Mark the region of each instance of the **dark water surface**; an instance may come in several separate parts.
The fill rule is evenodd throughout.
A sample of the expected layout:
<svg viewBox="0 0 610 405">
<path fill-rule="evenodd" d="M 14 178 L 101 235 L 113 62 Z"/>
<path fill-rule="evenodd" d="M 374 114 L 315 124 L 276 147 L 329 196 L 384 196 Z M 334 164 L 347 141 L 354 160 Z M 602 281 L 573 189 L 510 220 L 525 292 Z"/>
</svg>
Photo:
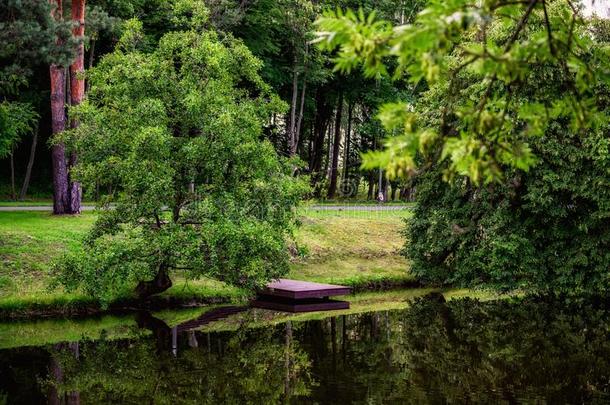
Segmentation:
<svg viewBox="0 0 610 405">
<path fill-rule="evenodd" d="M 170 327 L 164 322 L 147 314 L 138 314 L 130 337 L 67 342 L 0 350 L 0 403 L 30 404 L 43 403 L 101 403 L 160 404 L 199 403 L 219 404 L 330 403 L 336 404 L 425 403 L 610 403 L 610 310 L 600 303 L 586 300 L 571 303 L 534 299 L 481 302 L 470 299 L 461 299 L 445 302 L 440 295 L 416 299 L 408 309 L 329 317 L 321 320 L 294 320 L 274 324 L 259 314 L 258 321 L 231 331 L 203 332 Z"/>
</svg>

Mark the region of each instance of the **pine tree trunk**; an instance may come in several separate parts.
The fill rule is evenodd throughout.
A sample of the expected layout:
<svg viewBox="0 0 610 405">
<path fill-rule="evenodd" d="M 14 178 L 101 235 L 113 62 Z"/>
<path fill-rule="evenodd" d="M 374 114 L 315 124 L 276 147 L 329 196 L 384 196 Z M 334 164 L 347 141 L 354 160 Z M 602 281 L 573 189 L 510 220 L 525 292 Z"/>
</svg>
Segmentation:
<svg viewBox="0 0 610 405">
<path fill-rule="evenodd" d="M 330 199 L 334 198 L 336 192 L 338 172 L 338 160 L 340 147 L 341 137 L 341 125 L 343 105 L 343 94 L 342 91 L 339 95 L 334 130 L 334 138 L 332 154 L 332 162 L 330 170 L 330 183 L 327 196 Z"/>
<path fill-rule="evenodd" d="M 52 160 L 54 203 L 53 213 L 57 215 L 65 214 L 69 213 L 68 182 L 68 171 L 65 153 L 65 147 L 63 143 L 55 143 L 52 148 Z M 50 91 L 51 113 L 52 134 L 55 135 L 64 131 L 66 126 L 66 119 L 65 108 L 66 98 L 65 94 L 66 86 L 66 70 L 62 65 L 50 64 Z M 62 0 L 50 0 L 52 17 L 57 21 L 61 21 L 63 13 Z M 61 45 L 61 41 L 58 37 L 57 42 Z"/>
<path fill-rule="evenodd" d="M 31 148 L 30 149 L 30 153 L 25 175 L 24 179 L 20 193 L 19 199 L 24 200 L 27 194 L 31 177 L 32 170 L 34 162 L 37 145 L 39 128 L 38 123 L 36 123 L 34 128 Z"/>
<path fill-rule="evenodd" d="M 64 144 L 60 142 L 53 145 L 52 152 L 53 185 L 54 197 L 54 207 L 53 212 L 57 215 L 66 214 L 70 212 L 69 206 L 68 189 L 68 170 Z M 53 135 L 59 134 L 65 130 L 66 119 L 65 114 L 65 80 L 66 82 L 65 68 L 55 65 L 51 65 L 50 69 L 51 83 L 51 103 L 52 131 Z"/>
<path fill-rule="evenodd" d="M 85 82 L 83 77 L 84 71 L 84 42 L 83 42 L 85 27 L 85 0 L 72 0 L 72 22 L 74 23 L 73 36 L 81 40 L 78 46 L 75 60 L 70 67 L 70 85 L 71 105 L 75 106 L 80 104 L 84 98 L 85 86 Z M 80 183 L 70 179 L 69 184 L 70 212 L 74 214 L 81 212 L 81 207 L 82 191 Z M 77 164 L 77 155 L 73 152 L 70 157 L 69 167 L 72 168 Z M 71 123 L 71 128 L 75 128 L 79 125 L 74 119 Z"/>
</svg>

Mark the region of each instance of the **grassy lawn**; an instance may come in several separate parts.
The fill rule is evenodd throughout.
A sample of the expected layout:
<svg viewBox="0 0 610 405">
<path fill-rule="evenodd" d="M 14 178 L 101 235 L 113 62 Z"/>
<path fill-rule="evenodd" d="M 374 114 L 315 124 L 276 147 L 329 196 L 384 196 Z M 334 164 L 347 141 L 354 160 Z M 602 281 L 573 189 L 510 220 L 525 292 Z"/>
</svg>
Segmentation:
<svg viewBox="0 0 610 405">
<path fill-rule="evenodd" d="M 295 258 L 292 267 L 290 278 L 314 281 L 346 284 L 354 287 L 389 284 L 405 284 L 413 280 L 407 270 L 409 265 L 404 258 L 397 253 L 404 242 L 399 232 L 403 225 L 402 218 L 411 213 L 407 211 L 369 212 L 364 211 L 347 213 L 338 211 L 309 211 L 302 218 L 302 225 L 296 236 L 297 245 L 305 249 L 305 258 Z"/>
<path fill-rule="evenodd" d="M 413 281 L 408 272 L 408 264 L 397 252 L 403 242 L 398 232 L 402 226 L 402 218 L 409 215 L 409 211 L 370 212 L 320 211 L 305 209 L 301 212 L 302 227 L 296 232 L 295 256 L 292 263 L 289 277 L 297 279 L 345 284 L 360 288 L 406 285 Z M 55 217 L 46 212 L 0 212 L 0 315 L 4 314 L 42 310 L 52 307 L 63 308 L 95 306 L 95 301 L 79 293 L 68 294 L 60 289 L 50 290 L 48 286 L 50 280 L 49 269 L 52 261 L 66 251 L 77 249 L 82 238 L 95 220 L 95 214 L 90 212 L 77 216 Z M 160 296 L 159 300 L 200 301 L 220 302 L 244 298 L 245 292 L 212 280 L 187 281 L 176 277 L 173 287 Z M 129 292 L 123 297 L 117 297 L 118 301 L 129 297 Z"/>
<path fill-rule="evenodd" d="M 345 198 L 347 199 L 321 200 L 311 200 L 307 203 L 314 205 L 355 205 L 362 206 L 367 205 L 376 206 L 381 204 L 377 200 L 357 199 L 359 198 L 353 199 Z M 383 202 L 381 205 L 396 205 L 413 206 L 416 204 L 412 202 L 407 202 L 400 200 L 391 200 Z"/>
<path fill-rule="evenodd" d="M 53 199 L 42 198 L 40 199 L 28 199 L 21 201 L 16 201 L 8 199 L 0 200 L 0 207 L 19 207 L 38 206 L 53 207 Z M 95 205 L 94 201 L 83 200 L 82 203 L 84 205 Z"/>
</svg>

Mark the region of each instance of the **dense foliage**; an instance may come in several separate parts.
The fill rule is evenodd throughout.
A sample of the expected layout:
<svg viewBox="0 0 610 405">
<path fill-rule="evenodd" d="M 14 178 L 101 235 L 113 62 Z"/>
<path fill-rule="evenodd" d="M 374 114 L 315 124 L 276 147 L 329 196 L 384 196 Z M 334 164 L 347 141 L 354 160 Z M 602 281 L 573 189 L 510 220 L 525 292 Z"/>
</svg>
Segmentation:
<svg viewBox="0 0 610 405">
<path fill-rule="evenodd" d="M 608 214 L 610 206 L 610 187 L 608 174 L 610 169 L 610 139 L 602 132 L 589 132 L 585 135 L 572 134 L 562 123 L 552 123 L 544 136 L 532 142 L 532 149 L 540 161 L 528 174 L 511 173 L 511 183 L 476 190 L 465 183 L 448 184 L 442 181 L 442 169 L 437 167 L 428 171 L 416 180 L 418 203 L 414 215 L 405 229 L 406 242 L 404 252 L 412 261 L 412 271 L 425 281 L 442 284 L 483 285 L 501 289 L 547 290 L 551 289 L 575 292 L 597 291 L 606 292 L 610 283 L 610 231 Z"/>
<path fill-rule="evenodd" d="M 607 291 L 610 279 L 610 230 L 608 226 L 610 201 L 610 163 L 607 112 L 609 60 L 604 24 L 582 18 L 578 9 L 564 1 L 534 1 L 519 3 L 489 0 L 476 7 L 462 1 L 432 2 L 412 25 L 392 29 L 388 24 L 352 14 L 333 14 L 319 21 L 321 42 L 327 47 L 341 46 L 337 62 L 338 69 L 349 69 L 361 61 L 368 74 L 386 74 L 385 57 L 395 56 L 398 62 L 395 75 L 405 75 L 416 84 L 425 81 L 428 89 L 420 93 L 415 102 L 385 105 L 379 117 L 392 135 L 385 151 L 369 156 L 369 164 L 385 166 L 391 175 L 413 175 L 418 199 L 414 217 L 407 222 L 405 253 L 412 262 L 411 271 L 424 281 L 437 284 L 478 285 L 503 289 L 582 291 Z"/>
<path fill-rule="evenodd" d="M 107 55 L 89 75 L 91 87 L 87 100 L 71 113 L 81 124 L 78 128 L 64 134 L 63 141 L 79 154 L 78 176 L 89 190 L 99 190 L 105 208 L 89 236 L 84 252 L 77 257 L 66 258 L 58 267 L 60 282 L 70 289 L 83 286 L 87 292 L 103 300 L 108 299 L 127 286 L 138 284 L 137 291 L 142 298 L 171 287 L 170 271 L 188 278 L 208 277 L 244 287 L 256 287 L 287 272 L 287 250 L 285 241 L 293 224 L 295 206 L 305 189 L 304 183 L 290 176 L 291 166 L 278 158 L 271 144 L 263 139 L 263 126 L 271 113 L 285 107 L 259 76 L 260 63 L 240 41 L 208 31 L 200 31 L 198 26 L 164 35 L 153 53 L 137 50 L 140 24 L 133 22 L 114 53 Z"/>
<path fill-rule="evenodd" d="M 464 175 L 477 185 L 503 180 L 503 168 L 511 168 L 526 171 L 536 163 L 528 141 L 544 133 L 548 123 L 561 117 L 572 131 L 599 130 L 606 122 L 605 113 L 597 110 L 600 99 L 597 87 L 610 81 L 610 65 L 607 47 L 598 46 L 589 21 L 583 19 L 579 9 L 569 1 L 559 0 L 549 2 L 542 0 L 515 2 L 500 0 L 485 1 L 476 6 L 465 0 L 449 1 L 431 1 L 412 24 L 393 27 L 388 22 L 375 20 L 375 14 L 330 13 L 317 21 L 319 30 L 317 40 L 323 49 L 339 49 L 335 62 L 338 70 L 349 71 L 362 64 L 367 76 L 388 76 L 388 57 L 395 59 L 394 78 L 405 77 L 415 85 L 425 83 L 436 97 L 428 97 L 426 105 L 401 102 L 385 105 L 379 115 L 387 130 L 394 136 L 388 140 L 386 151 L 370 154 L 368 165 L 385 167 L 391 177 L 405 175 L 416 168 L 416 154 L 421 154 L 427 162 L 446 161 L 445 179 Z M 555 87 L 544 87 L 551 80 Z"/>
<path fill-rule="evenodd" d="M 370 79 L 357 72 L 349 75 L 333 72 L 330 54 L 311 46 L 314 19 L 324 10 L 339 7 L 361 7 L 368 12 L 376 9 L 382 17 L 397 23 L 410 21 L 423 4 L 422 0 L 395 1 L 389 0 L 375 1 L 329 0 L 318 2 L 307 0 L 262 0 L 238 2 L 222 0 L 182 0 L 178 2 L 167 2 L 160 0 L 89 0 L 86 5 L 84 38 L 77 41 L 70 34 L 70 2 L 63 3 L 63 18 L 51 19 L 49 4 L 44 2 L 9 2 L 12 12 L 0 13 L 0 25 L 16 16 L 22 20 L 22 26 L 36 26 L 43 21 L 52 28 L 44 28 L 47 38 L 35 41 L 41 54 L 32 59 L 32 52 L 22 52 L 23 47 L 5 47 L 12 54 L 7 60 L 22 71 L 28 70 L 36 72 L 28 81 L 28 88 L 41 99 L 33 107 L 40 118 L 40 124 L 29 132 L 39 132 L 40 140 L 37 147 L 35 137 L 28 137 L 14 148 L 14 174 L 17 181 L 29 182 L 29 172 L 32 178 L 32 187 L 23 187 L 24 194 L 51 197 L 51 155 L 47 149 L 51 135 L 49 101 L 48 63 L 53 62 L 69 66 L 74 57 L 68 46 L 85 39 L 84 66 L 89 68 L 98 64 L 104 54 L 113 52 L 123 31 L 129 30 L 129 20 L 135 16 L 142 23 L 141 37 L 137 39 L 139 48 L 147 52 L 153 52 L 161 37 L 167 33 L 182 28 L 194 9 L 204 10 L 208 17 L 200 21 L 201 28 L 240 38 L 254 55 L 263 62 L 260 75 L 290 107 L 273 115 L 265 135 L 280 155 L 298 156 L 303 162 L 295 166 L 299 174 L 309 175 L 315 196 L 350 197 L 365 193 L 366 198 L 377 196 L 379 191 L 389 193 L 390 183 L 385 180 L 378 182 L 378 172 L 360 169 L 361 152 L 382 148 L 382 133 L 375 118 L 380 102 L 391 100 L 398 94 L 408 95 L 411 91 L 405 83 Z M 407 198 L 411 189 L 400 182 L 391 182 L 392 196 Z M 66 45 L 63 59 L 50 57 L 59 51 L 50 45 L 62 42 Z M 9 163 L 2 160 L 0 164 L 0 176 L 8 171 Z M 34 37 L 25 35 L 19 41 L 27 46 Z M 6 183 L 0 180 L 0 195 L 6 194 Z M 28 11 L 33 5 L 40 9 L 34 14 Z M 68 92 L 64 96 L 67 106 L 70 102 Z M 56 116 L 61 106 L 57 100 Z M 74 74 L 87 80 L 87 75 Z M 66 128 L 76 123 L 66 122 Z"/>
</svg>

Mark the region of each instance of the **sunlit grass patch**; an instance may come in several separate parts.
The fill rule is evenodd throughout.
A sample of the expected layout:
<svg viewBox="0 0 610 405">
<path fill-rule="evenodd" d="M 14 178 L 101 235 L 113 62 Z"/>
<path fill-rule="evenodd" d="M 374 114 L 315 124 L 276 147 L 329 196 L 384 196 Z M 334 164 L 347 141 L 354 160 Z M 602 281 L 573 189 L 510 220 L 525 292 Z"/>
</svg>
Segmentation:
<svg viewBox="0 0 610 405">
<path fill-rule="evenodd" d="M 371 207 L 371 209 L 362 209 L 366 207 L 354 206 L 348 206 L 335 209 L 327 209 L 306 206 L 299 208 L 298 212 L 302 217 L 317 218 L 344 218 L 370 220 L 397 219 L 412 217 L 412 212 L 409 208 L 399 209 L 374 209 L 378 207 Z"/>
</svg>

